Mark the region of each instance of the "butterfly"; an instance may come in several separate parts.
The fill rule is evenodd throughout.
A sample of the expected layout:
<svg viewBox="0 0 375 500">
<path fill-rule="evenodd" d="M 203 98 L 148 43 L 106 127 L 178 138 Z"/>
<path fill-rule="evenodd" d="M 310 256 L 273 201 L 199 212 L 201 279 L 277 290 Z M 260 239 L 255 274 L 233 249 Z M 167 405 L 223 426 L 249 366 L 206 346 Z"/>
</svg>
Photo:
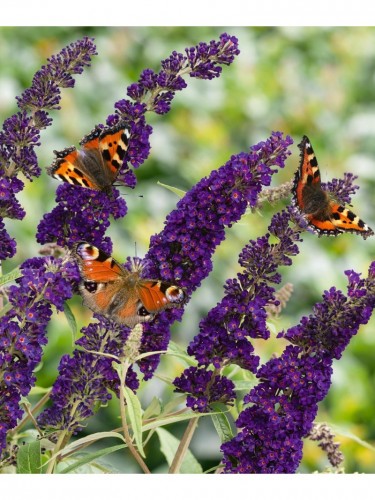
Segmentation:
<svg viewBox="0 0 375 500">
<path fill-rule="evenodd" d="M 73 248 L 73 256 L 77 262 L 80 270 L 81 280 L 79 287 L 83 299 L 83 303 L 94 312 L 108 317 L 118 323 L 124 324 L 132 328 L 137 324 L 152 321 L 156 314 L 166 309 L 179 307 L 186 301 L 186 294 L 184 290 L 175 285 L 152 279 L 141 279 L 142 266 L 135 264 L 131 272 L 100 249 L 85 242 L 79 242 Z"/>
<path fill-rule="evenodd" d="M 82 148 L 78 150 L 74 146 L 66 148 L 61 151 L 54 151 L 56 157 L 51 166 L 47 168 L 48 174 L 57 179 L 71 184 L 104 192 L 109 193 L 122 165 L 128 146 L 130 134 L 129 129 L 122 121 L 114 126 L 103 128 L 96 126 L 91 133 L 87 135 L 81 140 L 80 144 Z"/>
<path fill-rule="evenodd" d="M 310 141 L 307 136 L 303 136 L 301 143 L 297 146 L 300 148 L 300 163 L 299 168 L 295 175 L 294 184 L 292 189 L 293 197 L 293 204 L 297 206 L 306 216 L 309 226 L 319 235 L 336 235 L 346 232 L 350 232 L 361 234 L 365 239 L 375 233 L 356 215 L 352 211 L 336 202 L 331 196 L 330 192 L 322 189 L 320 173 L 317 160 Z"/>
</svg>

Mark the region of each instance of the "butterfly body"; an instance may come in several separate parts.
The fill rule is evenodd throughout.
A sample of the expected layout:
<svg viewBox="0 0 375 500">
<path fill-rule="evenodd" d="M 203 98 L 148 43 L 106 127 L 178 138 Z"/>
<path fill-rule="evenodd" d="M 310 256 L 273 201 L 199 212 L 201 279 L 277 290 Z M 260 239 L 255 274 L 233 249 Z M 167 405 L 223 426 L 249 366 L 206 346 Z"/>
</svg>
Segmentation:
<svg viewBox="0 0 375 500">
<path fill-rule="evenodd" d="M 179 307 L 186 301 L 186 295 L 184 291 L 175 285 L 155 280 L 141 278 L 142 267 L 134 265 L 132 271 L 130 271 L 118 263 L 110 256 L 88 243 L 82 242 L 75 245 L 73 254 L 79 265 L 81 280 L 79 287 L 85 305 L 96 313 L 110 317 L 113 321 L 133 327 L 138 323 L 143 323 L 151 321 L 157 313 L 169 308 Z"/>
<path fill-rule="evenodd" d="M 296 172 L 293 189 L 293 203 L 305 214 L 310 227 L 319 235 L 337 235 L 344 232 L 351 232 L 360 234 L 365 238 L 373 234 L 373 231 L 356 215 L 349 209 L 338 203 L 333 198 L 329 191 L 323 190 L 321 183 L 320 173 L 317 160 L 315 154 L 308 137 L 304 136 L 301 142 L 298 146 L 301 152 L 299 170 Z"/>
<path fill-rule="evenodd" d="M 77 149 L 73 146 L 60 151 L 54 151 L 56 157 L 54 161 L 47 171 L 53 177 L 64 182 L 79 186 L 109 193 L 112 185 L 116 179 L 123 162 L 128 145 L 129 135 L 129 131 L 125 124 L 121 122 L 112 127 L 102 128 L 97 126 L 91 133 L 84 137 L 80 143 L 82 149 Z"/>
</svg>

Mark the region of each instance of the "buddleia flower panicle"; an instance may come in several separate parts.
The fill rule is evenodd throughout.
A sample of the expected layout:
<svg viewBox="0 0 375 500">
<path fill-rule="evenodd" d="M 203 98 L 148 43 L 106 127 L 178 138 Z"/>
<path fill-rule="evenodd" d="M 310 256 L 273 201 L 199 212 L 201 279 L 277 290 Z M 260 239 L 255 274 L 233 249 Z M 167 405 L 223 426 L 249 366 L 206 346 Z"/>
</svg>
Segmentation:
<svg viewBox="0 0 375 500">
<path fill-rule="evenodd" d="M 260 367 L 256 375 L 259 382 L 243 400 L 251 406 L 241 412 L 236 423 L 239 430 L 237 436 L 221 446 L 226 473 L 295 473 L 302 457 L 303 438 L 309 434 L 318 410 L 318 404 L 327 394 L 331 384 L 333 360 L 341 357 L 343 351 L 362 324 L 367 323 L 375 306 L 375 261 L 370 266 L 368 277 L 363 280 L 358 273 L 347 271 L 348 282 L 347 295 L 333 288 L 324 293 L 322 301 L 315 306 L 312 314 L 308 317 L 303 317 L 298 325 L 278 335 L 290 342 L 281 355 L 273 358 Z"/>
<path fill-rule="evenodd" d="M 330 181 L 322 184 L 322 188 L 327 191 L 340 203 L 344 205 L 349 204 L 351 203 L 352 194 L 353 196 L 359 188 L 359 186 L 354 184 L 354 181 L 359 177 L 351 173 L 344 173 L 343 179 L 333 179 Z"/>
<path fill-rule="evenodd" d="M 66 355 L 62 357 L 59 367 L 59 376 L 54 384 L 50 398 L 52 402 L 52 406 L 43 411 L 38 418 L 38 423 L 46 432 L 51 433 L 65 430 L 72 434 L 76 433 L 82 428 L 83 422 L 99 409 L 100 404 L 104 404 L 112 398 L 112 393 L 119 395 L 119 376 L 113 367 L 114 357 L 122 358 L 129 333 L 129 328 L 118 325 L 100 316 L 96 316 L 99 321 L 81 329 L 83 335 L 76 343 L 80 348 L 75 349 L 72 355 Z M 130 367 L 127 373 L 126 386 L 135 391 L 139 384 L 135 371 Z M 104 355 L 110 354 L 111 358 Z"/>
<path fill-rule="evenodd" d="M 277 270 L 280 265 L 292 265 L 291 257 L 299 253 L 297 244 L 300 240 L 299 232 L 289 227 L 290 215 L 286 210 L 274 216 L 269 227 L 269 232 L 264 236 L 250 242 L 242 251 L 239 258 L 239 263 L 244 270 L 235 278 L 227 280 L 224 287 L 225 294 L 222 300 L 201 321 L 199 327 L 200 332 L 189 345 L 187 353 L 197 360 L 199 365 L 207 369 L 211 364 L 219 371 L 231 364 L 235 364 L 255 374 L 259 363 L 259 356 L 254 355 L 254 347 L 249 339 L 258 338 L 268 339 L 270 334 L 267 325 L 267 306 L 271 304 L 278 306 L 279 302 L 275 298 L 275 289 L 272 285 L 280 283 L 281 277 Z M 187 401 L 187 405 L 200 412 L 199 406 L 192 400 L 191 395 L 197 397 L 195 386 L 201 378 L 201 369 L 186 369 L 182 377 L 175 379 L 174 384 L 178 391 L 186 392 L 190 395 Z M 277 243 L 270 243 L 271 235 L 277 237 Z M 207 382 L 206 393 L 210 393 L 210 386 Z M 220 401 L 224 402 L 225 393 Z"/>
<path fill-rule="evenodd" d="M 150 155 L 150 144 L 149 139 L 153 128 L 147 124 L 145 115 L 148 110 L 162 115 L 169 111 L 171 101 L 177 90 L 181 90 L 187 86 L 182 76 L 200 67 L 201 76 L 194 75 L 202 79 L 206 73 L 215 71 L 219 77 L 221 64 L 230 64 L 239 52 L 237 39 L 224 33 L 218 42 L 211 42 L 210 46 L 199 44 L 201 59 L 185 57 L 175 52 L 167 59 L 161 63 L 162 69 L 158 74 L 149 69 L 143 71 L 137 83 L 130 85 L 127 92 L 131 100 L 125 99 L 115 103 L 115 114 L 109 115 L 106 121 L 108 126 L 116 125 L 121 121 L 128 127 L 130 134 L 129 143 L 116 182 L 132 188 L 136 186 L 136 178 L 129 165 L 138 168 Z M 114 188 L 109 200 L 105 193 L 94 193 L 89 189 L 69 185 L 64 188 L 60 187 L 57 193 L 57 206 L 49 213 L 45 214 L 38 227 L 37 240 L 42 243 L 56 241 L 61 245 L 72 246 L 75 242 L 83 240 L 110 252 L 110 242 L 104 237 L 111 214 L 114 218 L 123 217 L 128 213 L 125 202 Z"/>
<path fill-rule="evenodd" d="M 273 166 L 283 167 L 289 152 L 288 148 L 292 142 L 290 137 L 283 138 L 281 133 L 275 131 L 270 138 L 251 148 L 249 152 L 235 155 L 223 166 L 198 182 L 178 203 L 176 209 L 168 214 L 163 231 L 150 239 L 150 248 L 145 257 L 148 263 L 148 277 L 175 282 L 186 289 L 189 296 L 209 274 L 212 269 L 212 257 L 216 248 L 225 238 L 225 227 L 229 227 L 240 219 L 249 205 L 256 206 L 257 198 L 263 187 L 270 184 L 272 175 L 276 170 Z M 173 321 L 181 318 L 183 312 L 180 308 L 162 312 L 151 324 L 146 325 L 142 347 L 145 352 L 165 350 L 169 341 L 169 328 Z M 139 362 L 146 379 L 150 377 L 158 364 L 159 356 L 155 355 Z M 227 306 L 223 305 L 223 312 Z"/>
<path fill-rule="evenodd" d="M 11 308 L 2 318 L 0 324 L 0 450 L 6 447 L 6 433 L 14 427 L 23 413 L 19 407 L 21 396 L 27 396 L 35 381 L 33 371 L 41 360 L 42 354 L 42 346 L 47 343 L 46 332 L 47 325 L 52 315 L 52 306 L 59 310 L 63 310 L 63 303 L 72 296 L 71 282 L 78 279 L 77 267 L 67 260 L 50 257 L 39 257 L 26 260 L 21 267 L 22 276 L 16 280 L 18 285 L 9 286 L 6 293 Z"/>
<path fill-rule="evenodd" d="M 33 77 L 32 84 L 17 100 L 20 111 L 4 121 L 0 135 L 0 260 L 11 257 L 15 254 L 16 248 L 15 242 L 6 232 L 1 219 L 6 217 L 20 220 L 25 216 L 25 212 L 20 205 L 15 196 L 19 192 L 23 189 L 24 183 L 16 177 L 20 172 L 29 180 L 39 176 L 41 172 L 35 150 L 40 144 L 40 131 L 50 125 L 52 121 L 47 110 L 59 109 L 60 93 L 60 87 L 74 87 L 74 80 L 72 75 L 82 73 L 84 67 L 90 65 L 91 57 L 96 54 L 92 39 L 85 37 L 63 49 L 59 54 L 50 58 L 47 65 L 43 66 Z"/>
</svg>

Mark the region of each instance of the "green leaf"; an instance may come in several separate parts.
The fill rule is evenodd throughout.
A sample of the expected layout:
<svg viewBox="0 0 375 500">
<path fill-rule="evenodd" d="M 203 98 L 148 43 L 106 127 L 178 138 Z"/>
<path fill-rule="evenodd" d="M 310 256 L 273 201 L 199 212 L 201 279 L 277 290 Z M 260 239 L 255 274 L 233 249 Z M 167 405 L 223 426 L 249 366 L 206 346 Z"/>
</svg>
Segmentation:
<svg viewBox="0 0 375 500">
<path fill-rule="evenodd" d="M 67 320 L 69 326 L 72 332 L 73 338 L 73 342 L 76 340 L 78 331 L 76 320 L 74 315 L 70 307 L 67 302 L 64 302 L 64 313 Z"/>
<path fill-rule="evenodd" d="M 154 397 L 147 408 L 145 410 L 143 414 L 143 420 L 144 420 L 160 415 L 162 408 L 160 400 L 156 397 Z"/>
<path fill-rule="evenodd" d="M 175 194 L 180 198 L 184 197 L 186 193 L 186 192 L 178 188 L 166 184 L 160 183 L 162 182 L 157 181 L 157 184 L 169 190 Z"/>
<path fill-rule="evenodd" d="M 197 361 L 192 357 L 187 354 L 185 350 L 180 347 L 179 345 L 172 341 L 170 341 L 168 347 L 168 349 L 166 353 L 168 355 L 172 355 L 181 358 L 186 361 L 187 365 L 190 366 L 195 366 L 197 365 Z"/>
<path fill-rule="evenodd" d="M 100 432 L 89 435 L 74 441 L 58 452 L 55 456 L 64 455 L 70 453 L 77 448 L 83 445 L 94 443 L 102 439 L 111 438 L 119 439 L 124 442 L 124 437 L 120 433 L 109 431 L 104 432 Z"/>
<path fill-rule="evenodd" d="M 0 277 L 0 287 L 6 284 L 15 280 L 16 279 L 21 277 L 22 276 L 22 272 L 18 266 L 10 272 Z"/>
<path fill-rule="evenodd" d="M 219 404 L 214 404 L 212 408 L 218 412 L 218 413 L 211 415 L 211 418 L 222 443 L 226 442 L 234 437 L 233 431 L 230 424 L 229 420 Z M 225 409 L 227 408 L 223 405 Z"/>
<path fill-rule="evenodd" d="M 75 470 L 77 474 L 78 473 L 82 473 L 82 467 L 90 463 L 99 458 L 124 448 L 128 445 L 124 444 L 112 446 L 92 453 L 85 454 L 78 456 L 74 459 L 70 458 L 65 461 L 61 462 L 58 467 L 58 473 L 62 474 L 66 474 L 71 472 Z M 93 464 L 93 467 L 97 469 L 97 468 L 102 469 L 102 466 L 99 464 Z M 67 464 L 73 460 L 73 464 L 67 465 Z M 67 466 L 60 470 L 65 464 Z M 93 473 L 98 472 L 94 470 Z M 77 471 L 76 469 L 81 469 Z"/>
<path fill-rule="evenodd" d="M 256 386 L 255 385 L 259 381 L 255 379 L 253 380 L 233 380 L 233 381 L 235 385 L 235 391 L 243 391 L 250 392 L 251 389 Z"/>
<path fill-rule="evenodd" d="M 161 447 L 161 451 L 164 455 L 167 461 L 169 466 L 171 465 L 175 455 L 180 442 L 179 440 L 166 430 L 162 428 L 158 428 L 156 431 L 158 435 L 160 442 Z M 202 467 L 189 449 L 187 451 L 181 465 L 180 473 L 183 473 L 192 474 L 190 473 L 201 474 L 203 471 Z"/>
<path fill-rule="evenodd" d="M 17 458 L 17 473 L 22 474 L 40 474 L 43 472 L 42 467 L 42 462 L 41 445 L 40 441 L 34 441 L 21 446 L 18 451 Z"/>
<path fill-rule="evenodd" d="M 133 392 L 130 388 L 124 386 L 124 393 L 126 401 L 129 419 L 132 429 L 135 440 L 138 450 L 142 457 L 146 457 L 145 456 L 142 443 L 142 410 L 140 402 L 137 396 Z"/>
</svg>

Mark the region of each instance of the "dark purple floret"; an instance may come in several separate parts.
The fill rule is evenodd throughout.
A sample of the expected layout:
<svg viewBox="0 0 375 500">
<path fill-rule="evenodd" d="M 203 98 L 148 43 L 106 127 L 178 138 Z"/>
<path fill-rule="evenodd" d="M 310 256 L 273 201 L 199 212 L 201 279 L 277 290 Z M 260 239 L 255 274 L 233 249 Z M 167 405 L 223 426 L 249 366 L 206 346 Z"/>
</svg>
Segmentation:
<svg viewBox="0 0 375 500">
<path fill-rule="evenodd" d="M 191 71 L 190 76 L 203 79 L 212 79 L 219 76 L 222 70 L 221 65 L 228 65 L 232 63 L 235 56 L 239 54 L 238 44 L 238 40 L 235 36 L 230 36 L 225 33 L 220 36 L 220 40 L 217 42 L 213 40 L 209 44 L 205 43 L 201 43 L 195 47 L 191 47 L 185 51 L 187 55 L 188 60 Z"/>
<path fill-rule="evenodd" d="M 347 296 L 333 288 L 324 293 L 322 302 L 316 305 L 312 315 L 302 318 L 300 324 L 279 335 L 290 341 L 292 345 L 287 346 L 281 356 L 273 358 L 263 365 L 257 372 L 258 383 L 244 399 L 244 403 L 252 404 L 240 414 L 236 424 L 240 431 L 236 437 L 222 445 L 224 455 L 225 473 L 295 473 L 302 456 L 302 439 L 309 434 L 318 410 L 318 404 L 327 394 L 331 384 L 333 358 L 338 360 L 351 339 L 358 331 L 361 324 L 367 323 L 375 306 L 375 267 L 373 262 L 370 267 L 368 278 L 362 279 L 353 271 L 346 271 L 349 282 Z"/>
</svg>

